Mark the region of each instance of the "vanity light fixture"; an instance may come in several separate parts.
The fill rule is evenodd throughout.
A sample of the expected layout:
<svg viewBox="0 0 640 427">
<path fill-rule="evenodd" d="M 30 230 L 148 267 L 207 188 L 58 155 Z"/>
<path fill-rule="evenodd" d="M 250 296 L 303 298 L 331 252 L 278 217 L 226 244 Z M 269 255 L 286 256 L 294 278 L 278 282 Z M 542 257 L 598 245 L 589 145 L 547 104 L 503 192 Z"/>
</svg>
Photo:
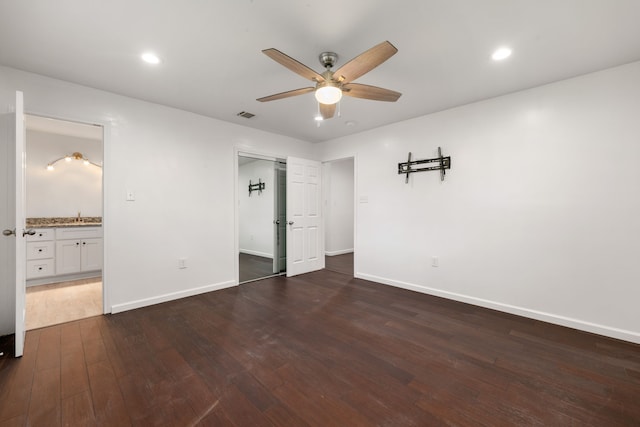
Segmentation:
<svg viewBox="0 0 640 427">
<path fill-rule="evenodd" d="M 73 153 L 59 158 L 49 163 L 46 167 L 48 171 L 52 171 L 55 169 L 54 166 L 56 163 L 64 159 L 66 163 L 67 162 L 71 162 L 73 160 L 82 160 L 85 165 L 93 165 L 102 168 L 102 166 L 96 163 L 92 162 L 88 159 L 84 157 L 82 153 L 78 152 Z"/>
</svg>

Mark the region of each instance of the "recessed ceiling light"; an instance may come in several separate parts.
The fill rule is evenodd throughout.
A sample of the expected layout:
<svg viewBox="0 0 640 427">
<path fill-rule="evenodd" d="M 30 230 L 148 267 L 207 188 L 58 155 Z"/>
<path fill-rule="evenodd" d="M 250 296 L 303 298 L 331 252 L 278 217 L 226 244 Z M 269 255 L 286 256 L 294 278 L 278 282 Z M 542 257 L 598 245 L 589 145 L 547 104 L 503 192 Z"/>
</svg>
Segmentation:
<svg viewBox="0 0 640 427">
<path fill-rule="evenodd" d="M 160 59 L 156 54 L 149 52 L 145 53 L 141 55 L 142 60 L 150 64 L 156 65 L 160 63 Z"/>
<path fill-rule="evenodd" d="M 503 60 L 510 56 L 512 52 L 511 48 L 505 47 L 499 47 L 492 55 L 492 59 L 498 61 Z"/>
</svg>

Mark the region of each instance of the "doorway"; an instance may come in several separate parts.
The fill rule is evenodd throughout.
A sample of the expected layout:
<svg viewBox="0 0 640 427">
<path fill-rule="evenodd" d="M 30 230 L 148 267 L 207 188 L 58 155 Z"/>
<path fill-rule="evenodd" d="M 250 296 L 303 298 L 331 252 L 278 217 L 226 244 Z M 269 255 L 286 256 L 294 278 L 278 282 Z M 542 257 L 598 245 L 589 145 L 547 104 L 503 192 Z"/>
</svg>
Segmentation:
<svg viewBox="0 0 640 427">
<path fill-rule="evenodd" d="M 355 183 L 354 158 L 344 158 L 323 163 L 323 187 L 325 214 L 325 269 L 354 276 L 354 225 L 355 221 L 354 210 L 354 193 Z"/>
<path fill-rule="evenodd" d="M 281 159 L 264 158 L 238 153 L 238 201 L 239 251 L 238 255 L 239 275 L 239 283 L 244 283 L 286 273 L 286 162 Z"/>
<path fill-rule="evenodd" d="M 26 329 L 29 330 L 102 314 L 104 293 L 102 279 L 103 247 L 102 223 L 104 130 L 102 126 L 48 118 L 34 115 L 26 115 L 26 169 L 25 177 L 26 227 L 35 233 L 27 236 L 26 287 Z"/>
</svg>

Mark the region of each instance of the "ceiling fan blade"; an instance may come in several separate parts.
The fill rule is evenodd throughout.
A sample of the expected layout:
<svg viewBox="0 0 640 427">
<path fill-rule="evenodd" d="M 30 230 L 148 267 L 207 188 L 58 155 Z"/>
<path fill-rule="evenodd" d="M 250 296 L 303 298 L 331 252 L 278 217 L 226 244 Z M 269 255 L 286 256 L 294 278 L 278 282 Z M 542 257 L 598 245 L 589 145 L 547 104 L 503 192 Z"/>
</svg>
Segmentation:
<svg viewBox="0 0 640 427">
<path fill-rule="evenodd" d="M 393 102 L 397 101 L 402 94 L 398 92 L 374 86 L 354 83 L 350 83 L 342 86 L 343 94 L 349 96 L 359 98 L 381 101 Z"/>
<path fill-rule="evenodd" d="M 320 103 L 319 106 L 320 110 L 320 114 L 324 120 L 332 118 L 334 116 L 336 109 L 336 104 L 324 104 Z"/>
<path fill-rule="evenodd" d="M 361 54 L 342 66 L 334 72 L 334 77 L 343 83 L 347 83 L 353 81 L 383 63 L 397 52 L 397 48 L 387 41 L 385 41 L 377 45 Z"/>
<path fill-rule="evenodd" d="M 310 68 L 285 54 L 274 48 L 270 48 L 262 51 L 267 56 L 299 75 L 307 79 L 318 82 L 324 82 L 325 79 L 319 74 Z"/>
<path fill-rule="evenodd" d="M 264 102 L 282 99 L 286 98 L 300 95 L 315 91 L 315 87 L 308 87 L 306 88 L 302 88 L 293 90 L 272 95 L 256 99 L 257 101 Z"/>
</svg>

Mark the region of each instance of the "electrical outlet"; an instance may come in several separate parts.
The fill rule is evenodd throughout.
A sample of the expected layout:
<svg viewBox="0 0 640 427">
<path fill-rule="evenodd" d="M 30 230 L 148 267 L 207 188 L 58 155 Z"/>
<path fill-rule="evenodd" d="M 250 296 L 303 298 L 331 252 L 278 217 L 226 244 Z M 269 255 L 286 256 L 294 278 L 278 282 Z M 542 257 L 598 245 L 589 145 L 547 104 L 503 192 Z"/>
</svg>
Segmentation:
<svg viewBox="0 0 640 427">
<path fill-rule="evenodd" d="M 178 268 L 181 269 L 186 269 L 187 267 L 187 259 L 185 258 L 179 258 L 178 261 Z"/>
<path fill-rule="evenodd" d="M 431 259 L 431 263 L 432 267 L 438 267 L 439 265 L 439 258 L 435 256 L 434 255 Z"/>
<path fill-rule="evenodd" d="M 126 201 L 135 201 L 135 195 L 133 190 L 127 190 L 126 193 Z"/>
</svg>

